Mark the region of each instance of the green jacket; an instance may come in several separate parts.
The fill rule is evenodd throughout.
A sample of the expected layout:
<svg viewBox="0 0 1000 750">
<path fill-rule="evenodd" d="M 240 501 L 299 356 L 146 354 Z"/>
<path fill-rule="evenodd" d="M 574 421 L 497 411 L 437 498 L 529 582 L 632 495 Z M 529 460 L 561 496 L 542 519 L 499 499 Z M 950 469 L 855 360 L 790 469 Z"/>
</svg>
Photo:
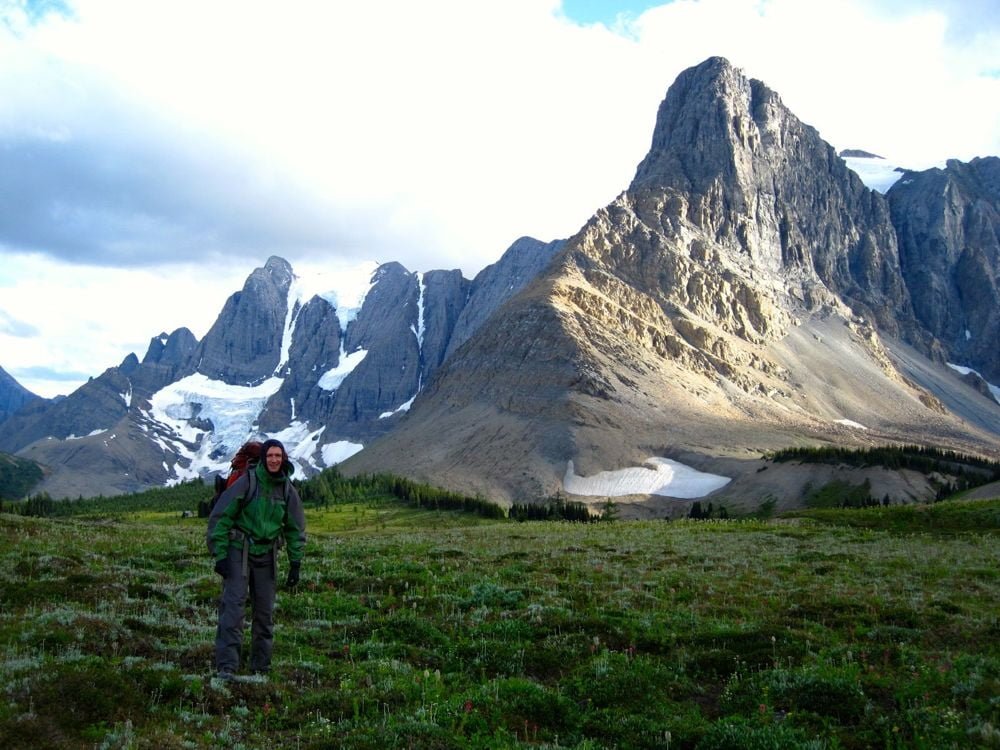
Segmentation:
<svg viewBox="0 0 1000 750">
<path fill-rule="evenodd" d="M 303 507 L 297 491 L 290 481 L 291 469 L 280 479 L 272 478 L 262 463 L 254 467 L 255 495 L 245 503 L 241 502 L 251 488 L 250 472 L 240 476 L 218 499 L 209 518 L 206 537 L 209 550 L 215 560 L 225 559 L 232 544 L 242 545 L 242 541 L 230 539 L 230 530 L 237 529 L 251 539 L 249 554 L 265 554 L 279 537 L 284 537 L 289 561 L 299 561 L 303 557 L 306 538 Z"/>
</svg>

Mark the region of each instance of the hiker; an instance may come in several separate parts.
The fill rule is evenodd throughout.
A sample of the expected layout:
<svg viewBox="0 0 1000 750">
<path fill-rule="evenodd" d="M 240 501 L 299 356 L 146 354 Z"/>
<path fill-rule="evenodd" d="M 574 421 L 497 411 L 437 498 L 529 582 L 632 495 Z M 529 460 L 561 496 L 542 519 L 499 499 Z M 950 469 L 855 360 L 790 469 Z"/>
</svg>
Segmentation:
<svg viewBox="0 0 1000 750">
<path fill-rule="evenodd" d="M 293 469 L 282 442 L 271 439 L 262 444 L 259 464 L 253 465 L 222 493 L 212 510 L 208 523 L 207 545 L 215 561 L 215 570 L 223 579 L 215 647 L 215 664 L 218 678 L 232 680 L 239 667 L 243 637 L 245 604 L 249 593 L 252 611 L 250 668 L 253 673 L 264 674 L 270 670 L 273 641 L 273 612 L 277 585 L 278 549 L 286 543 L 289 563 L 286 587 L 292 590 L 298 583 L 306 536 L 302 502 L 290 479 Z"/>
</svg>

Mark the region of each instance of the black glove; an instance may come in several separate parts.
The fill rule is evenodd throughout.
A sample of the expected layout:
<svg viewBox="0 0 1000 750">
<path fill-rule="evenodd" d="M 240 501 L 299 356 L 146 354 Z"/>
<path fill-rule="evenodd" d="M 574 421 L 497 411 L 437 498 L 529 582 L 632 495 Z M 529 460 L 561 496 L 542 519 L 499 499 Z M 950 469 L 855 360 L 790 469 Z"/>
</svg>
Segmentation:
<svg viewBox="0 0 1000 750">
<path fill-rule="evenodd" d="M 224 579 L 228 577 L 229 571 L 229 563 L 228 558 L 224 558 L 215 562 L 214 571 Z"/>
<path fill-rule="evenodd" d="M 300 573 L 301 561 L 291 561 L 286 582 L 286 588 L 294 588 L 299 583 L 300 577 Z"/>
</svg>

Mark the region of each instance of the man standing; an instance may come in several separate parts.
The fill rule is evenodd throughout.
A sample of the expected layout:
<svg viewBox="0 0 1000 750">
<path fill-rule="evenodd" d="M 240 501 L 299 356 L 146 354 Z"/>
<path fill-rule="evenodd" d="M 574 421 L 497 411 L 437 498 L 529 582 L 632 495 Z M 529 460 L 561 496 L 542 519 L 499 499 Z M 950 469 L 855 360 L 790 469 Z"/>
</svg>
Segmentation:
<svg viewBox="0 0 1000 750">
<path fill-rule="evenodd" d="M 273 613 L 277 584 L 277 553 L 282 544 L 287 545 L 289 568 L 286 586 L 292 588 L 298 583 L 306 536 L 302 502 L 290 479 L 294 469 L 281 442 L 271 439 L 262 444 L 260 462 L 237 479 L 218 499 L 209 518 L 207 533 L 208 548 L 215 560 L 215 570 L 223 580 L 215 647 L 215 659 L 218 678 L 231 680 L 239 668 L 244 626 L 244 613 L 248 592 L 251 600 L 252 616 L 250 668 L 252 672 L 264 674 L 270 670 L 273 641 Z"/>
</svg>

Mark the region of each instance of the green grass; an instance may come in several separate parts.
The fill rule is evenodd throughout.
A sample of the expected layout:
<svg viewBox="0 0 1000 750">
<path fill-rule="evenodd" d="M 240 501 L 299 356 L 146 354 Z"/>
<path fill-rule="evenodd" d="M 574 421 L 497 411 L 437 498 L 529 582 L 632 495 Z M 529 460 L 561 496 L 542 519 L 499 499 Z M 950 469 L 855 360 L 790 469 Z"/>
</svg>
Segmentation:
<svg viewBox="0 0 1000 750">
<path fill-rule="evenodd" d="M 310 541 L 298 592 L 279 592 L 274 672 L 270 678 L 220 684 L 210 672 L 218 581 L 203 549 L 205 521 L 141 507 L 129 513 L 68 518 L 0 517 L 0 733 L 7 747 L 96 748 L 699 748 L 1000 748 L 1000 545 L 996 544 L 997 502 L 850 510 L 819 509 L 770 520 L 602 523 L 512 523 L 372 501 L 309 509 Z"/>
<path fill-rule="evenodd" d="M 790 512 L 789 517 L 809 518 L 822 522 L 861 528 L 879 529 L 899 533 L 923 533 L 944 534 L 962 532 L 973 532 L 995 534 L 1000 530 L 1000 498 L 982 501 L 952 500 L 934 503 L 851 509 L 813 509 Z"/>
</svg>

